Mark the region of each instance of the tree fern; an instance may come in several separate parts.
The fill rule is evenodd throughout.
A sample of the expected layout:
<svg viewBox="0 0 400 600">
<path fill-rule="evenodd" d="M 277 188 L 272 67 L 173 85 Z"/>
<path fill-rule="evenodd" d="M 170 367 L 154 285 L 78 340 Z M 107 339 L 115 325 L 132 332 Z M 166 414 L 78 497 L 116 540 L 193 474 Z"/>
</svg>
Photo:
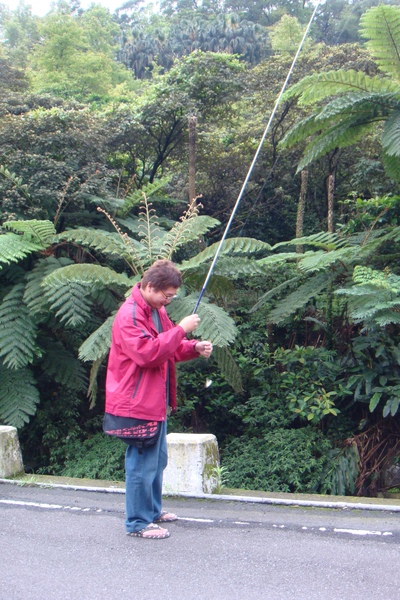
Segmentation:
<svg viewBox="0 0 400 600">
<path fill-rule="evenodd" d="M 91 334 L 79 348 L 79 358 L 84 361 L 93 361 L 102 360 L 107 356 L 111 343 L 111 335 L 112 325 L 116 314 L 113 315 L 109 316 L 103 324 Z"/>
<path fill-rule="evenodd" d="M 347 288 L 341 288 L 336 291 L 336 294 L 345 296 L 347 300 L 349 313 L 352 319 L 357 323 L 365 323 L 366 327 L 375 324 L 381 327 L 391 324 L 400 324 L 400 277 L 386 272 L 380 272 L 364 266 L 359 265 L 354 268 L 353 275 L 354 286 Z"/>
<path fill-rule="evenodd" d="M 159 252 L 159 257 L 164 258 L 171 259 L 178 248 L 186 244 L 191 241 L 195 240 L 220 223 L 217 220 L 207 216 L 199 216 L 200 205 L 195 197 L 188 206 L 187 210 L 183 214 L 180 219 L 162 240 L 162 245 Z"/>
<path fill-rule="evenodd" d="M 210 340 L 216 346 L 223 347 L 227 346 L 234 341 L 236 334 L 236 327 L 232 318 L 220 307 L 209 303 L 208 298 L 204 298 L 197 311 L 201 319 L 200 325 L 196 329 L 195 335 L 202 339 Z M 170 304 L 168 308 L 168 312 L 172 320 L 178 322 L 187 315 L 192 313 L 197 299 L 197 295 L 191 294 L 183 298 L 180 298 Z"/>
<path fill-rule="evenodd" d="M 51 377 L 55 381 L 65 387 L 78 391 L 84 391 L 87 387 L 87 377 L 82 363 L 65 348 L 61 342 L 57 342 L 46 346 L 46 351 L 41 365 L 47 376 Z"/>
<path fill-rule="evenodd" d="M 214 349 L 213 356 L 217 363 L 221 373 L 225 380 L 226 380 L 236 393 L 243 393 L 243 383 L 240 369 L 228 348 L 224 347 L 217 347 Z"/>
<path fill-rule="evenodd" d="M 0 262 L 8 265 L 14 262 L 17 262 L 29 255 L 45 248 L 43 244 L 34 242 L 13 233 L 8 233 L 6 234 L 0 235 Z M 0 263 L 0 269 L 3 267 Z"/>
<path fill-rule="evenodd" d="M 56 288 L 61 284 L 75 283 L 80 285 L 86 290 L 90 292 L 96 287 L 114 287 L 122 289 L 127 289 L 131 284 L 130 279 L 124 274 L 120 274 L 108 267 L 92 264 L 72 264 L 54 271 L 43 279 L 42 286 L 47 289 L 52 288 Z"/>
<path fill-rule="evenodd" d="M 129 213 L 131 209 L 141 204 L 143 200 L 143 194 L 148 198 L 155 196 L 169 183 L 170 178 L 165 177 L 159 179 L 152 183 L 148 182 L 139 189 L 135 189 L 127 194 L 121 207 L 119 210 L 119 214 L 123 216 Z M 167 200 L 170 202 L 170 199 Z"/>
<path fill-rule="evenodd" d="M 73 261 L 66 257 L 57 258 L 53 256 L 50 256 L 44 259 L 39 259 L 36 263 L 32 271 L 28 272 L 26 276 L 27 282 L 23 297 L 23 301 L 26 305 L 32 317 L 36 317 L 39 315 L 46 315 L 48 312 L 48 305 L 41 286 L 43 279 L 54 271 L 64 267 L 65 266 L 73 264 Z"/>
<path fill-rule="evenodd" d="M 263 251 L 270 251 L 271 247 L 268 243 L 253 239 L 254 238 L 244 238 L 239 237 L 235 238 L 229 238 L 225 240 L 221 247 L 220 256 L 229 255 L 227 256 L 240 255 L 254 255 Z M 215 243 L 208 247 L 191 259 L 181 262 L 179 268 L 184 272 L 185 272 L 191 269 L 197 269 L 203 262 L 212 261 L 220 243 Z"/>
<path fill-rule="evenodd" d="M 117 233 L 104 231 L 100 229 L 84 228 L 76 228 L 78 229 L 69 230 L 57 235 L 56 240 L 73 242 L 82 246 L 110 256 L 124 259 L 130 262 L 131 256 L 130 249 L 124 241 L 121 235 Z M 135 246 L 136 251 L 141 252 L 141 245 L 135 240 L 131 240 L 131 244 Z"/>
<path fill-rule="evenodd" d="M 9 221 L 3 224 L 4 228 L 20 234 L 24 240 L 38 244 L 41 248 L 45 248 L 50 245 L 56 233 L 55 227 L 50 221 L 44 220 L 26 220 L 22 221 Z"/>
<path fill-rule="evenodd" d="M 397 84 L 389 79 L 384 80 L 380 77 L 371 77 L 360 71 L 350 70 L 338 70 L 314 74 L 306 77 L 288 89 L 283 98 L 298 97 L 299 104 L 304 105 L 314 104 L 331 96 L 339 94 L 360 93 L 392 93 L 397 94 L 399 90 Z"/>
<path fill-rule="evenodd" d="M 35 412 L 40 399 L 35 380 L 31 371 L 28 368 L 16 370 L 6 369 L 0 363 L 0 421 L 4 423 L 18 428 L 23 426 Z"/>
<path fill-rule="evenodd" d="M 3 357 L 3 364 L 11 369 L 17 370 L 22 368 L 32 362 L 38 353 L 36 342 L 37 329 L 31 318 L 28 310 L 26 306 L 22 301 L 24 290 L 24 284 L 21 283 L 14 286 L 11 290 L 4 298 L 0 306 L 0 357 Z"/>
<path fill-rule="evenodd" d="M 341 119 L 339 123 L 328 128 L 319 135 L 311 142 L 306 147 L 303 156 L 298 165 L 296 171 L 298 173 L 316 160 L 337 147 L 347 147 L 352 145 L 374 128 L 375 124 L 370 122 L 360 123 L 352 117 L 347 119 Z"/>
<path fill-rule="evenodd" d="M 298 310 L 302 308 L 312 299 L 316 297 L 335 279 L 336 275 L 329 272 L 322 272 L 310 278 L 303 284 L 293 292 L 279 302 L 278 306 L 269 313 L 268 322 L 276 324 L 282 324 Z"/>
<path fill-rule="evenodd" d="M 399 82 L 400 80 L 400 10 L 398 6 L 389 6 L 381 5 L 371 8 L 362 15 L 360 22 L 360 32 L 362 36 L 368 40 L 366 45 L 369 51 L 376 61 L 379 66 L 384 72 L 393 77 Z"/>
</svg>

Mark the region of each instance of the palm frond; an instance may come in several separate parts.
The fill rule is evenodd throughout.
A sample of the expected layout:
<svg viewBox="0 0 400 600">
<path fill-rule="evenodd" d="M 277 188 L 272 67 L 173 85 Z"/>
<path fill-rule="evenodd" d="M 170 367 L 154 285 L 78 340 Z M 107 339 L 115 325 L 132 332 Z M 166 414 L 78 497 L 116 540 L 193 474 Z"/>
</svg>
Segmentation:
<svg viewBox="0 0 400 600">
<path fill-rule="evenodd" d="M 38 404 L 40 400 L 39 394 L 33 374 L 29 369 L 11 370 L 6 368 L 0 364 L 0 421 L 11 426 L 19 428 L 29 421 L 30 416 L 34 415 Z"/>
<path fill-rule="evenodd" d="M 35 324 L 31 318 L 28 310 L 26 306 L 22 301 L 25 287 L 23 283 L 18 283 L 11 290 L 4 298 L 0 306 L 0 357 L 3 357 L 3 364 L 13 370 L 19 370 L 31 363 L 39 352 L 36 343 L 37 329 Z"/>
<path fill-rule="evenodd" d="M 397 86 L 400 80 L 400 10 L 398 6 L 380 5 L 371 8 L 362 15 L 360 22 L 361 27 L 360 32 L 363 37 L 367 38 L 367 47 L 381 69 L 386 73 L 397 79 Z"/>
</svg>

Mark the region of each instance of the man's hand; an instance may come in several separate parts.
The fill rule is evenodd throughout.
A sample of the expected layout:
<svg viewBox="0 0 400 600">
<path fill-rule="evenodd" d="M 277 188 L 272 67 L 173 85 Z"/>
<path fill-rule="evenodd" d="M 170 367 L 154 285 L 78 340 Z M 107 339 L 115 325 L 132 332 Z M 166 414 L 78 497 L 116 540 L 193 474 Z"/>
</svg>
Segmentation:
<svg viewBox="0 0 400 600">
<path fill-rule="evenodd" d="M 209 358 L 212 352 L 213 348 L 212 343 L 209 341 L 200 341 L 202 342 L 198 342 L 195 346 L 195 351 L 199 353 L 202 357 Z"/>
<path fill-rule="evenodd" d="M 199 323 L 200 323 L 200 319 L 198 315 L 197 314 L 193 314 L 183 318 L 179 324 L 179 325 L 186 333 L 190 333 L 195 330 Z"/>
</svg>

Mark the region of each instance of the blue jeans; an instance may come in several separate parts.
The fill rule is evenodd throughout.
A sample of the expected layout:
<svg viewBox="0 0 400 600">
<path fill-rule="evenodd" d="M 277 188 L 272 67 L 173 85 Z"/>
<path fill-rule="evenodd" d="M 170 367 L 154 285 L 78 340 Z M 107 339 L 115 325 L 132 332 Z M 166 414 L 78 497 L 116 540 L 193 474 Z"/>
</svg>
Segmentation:
<svg viewBox="0 0 400 600">
<path fill-rule="evenodd" d="M 154 522 L 160 515 L 162 507 L 162 488 L 163 472 L 168 463 L 166 434 L 167 425 L 165 421 L 161 425 L 161 433 L 156 444 L 143 449 L 142 455 L 135 446 L 128 446 L 125 457 L 126 493 L 126 519 L 125 523 L 127 533 L 136 532 L 144 528 L 150 523 Z"/>
</svg>

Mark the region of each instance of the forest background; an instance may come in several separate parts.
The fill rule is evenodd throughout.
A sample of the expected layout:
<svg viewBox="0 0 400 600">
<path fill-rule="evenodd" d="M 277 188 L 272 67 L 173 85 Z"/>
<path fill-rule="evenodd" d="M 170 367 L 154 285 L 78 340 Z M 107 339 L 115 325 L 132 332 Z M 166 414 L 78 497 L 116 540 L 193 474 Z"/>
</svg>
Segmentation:
<svg viewBox="0 0 400 600">
<path fill-rule="evenodd" d="M 157 12 L 139 1 L 126 2 L 112 14 L 99 4 L 83 11 L 78 3 L 59 0 L 45 17 L 36 17 L 24 3 L 12 12 L 0 3 L 0 281 L 0 421 L 18 427 L 26 468 L 29 472 L 123 480 L 124 444 L 101 433 L 105 371 L 113 316 L 134 283 L 157 256 L 172 258 L 182 270 L 184 286 L 169 310 L 173 320 L 192 311 L 218 243 L 313 10 L 312 5 L 294 0 L 267 2 L 162 0 Z M 291 79 L 292 86 L 280 104 L 199 310 L 202 321 L 199 335 L 213 340 L 216 350 L 212 359 L 179 365 L 178 413 L 170 418 L 169 431 L 210 432 L 217 436 L 221 454 L 220 484 L 230 487 L 276 491 L 377 495 L 398 484 L 400 379 L 399 176 L 400 1 L 380 9 L 374 0 L 335 0 L 320 5 Z"/>
</svg>

